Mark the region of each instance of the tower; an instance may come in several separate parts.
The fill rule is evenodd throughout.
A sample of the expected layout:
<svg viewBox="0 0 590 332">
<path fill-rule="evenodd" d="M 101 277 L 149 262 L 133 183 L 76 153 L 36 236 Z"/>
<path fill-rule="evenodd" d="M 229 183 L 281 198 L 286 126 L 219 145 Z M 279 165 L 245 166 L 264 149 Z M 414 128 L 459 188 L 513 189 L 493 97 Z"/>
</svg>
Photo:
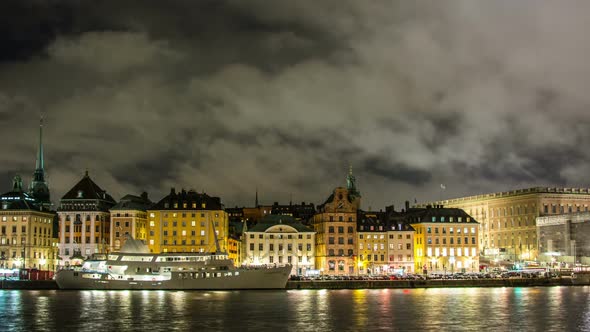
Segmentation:
<svg viewBox="0 0 590 332">
<path fill-rule="evenodd" d="M 357 190 L 356 185 L 356 180 L 354 175 L 353 174 L 352 169 L 352 165 L 350 165 L 349 169 L 349 173 L 347 177 L 347 188 L 349 196 L 353 201 L 356 198 L 361 197 L 360 192 Z"/>
<path fill-rule="evenodd" d="M 49 209 L 51 207 L 50 194 L 48 186 L 45 180 L 44 167 L 43 144 L 42 140 L 43 126 L 43 116 L 40 120 L 39 133 L 39 147 L 38 154 L 36 162 L 36 168 L 33 174 L 33 178 L 30 184 L 29 193 L 38 203 L 41 207 Z"/>
</svg>

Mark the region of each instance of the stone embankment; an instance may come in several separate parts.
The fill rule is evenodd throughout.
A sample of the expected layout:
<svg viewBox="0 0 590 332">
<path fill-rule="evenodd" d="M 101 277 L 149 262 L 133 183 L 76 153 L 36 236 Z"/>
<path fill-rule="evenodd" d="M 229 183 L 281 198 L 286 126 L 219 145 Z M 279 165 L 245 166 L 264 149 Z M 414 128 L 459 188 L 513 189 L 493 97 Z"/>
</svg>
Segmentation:
<svg viewBox="0 0 590 332">
<path fill-rule="evenodd" d="M 371 289 L 394 288 L 404 289 L 415 288 L 442 288 L 465 287 L 523 287 L 546 286 L 590 286 L 590 275 L 586 275 L 575 278 L 565 277 L 560 278 L 514 279 L 489 279 L 457 280 L 393 280 L 389 281 L 383 280 L 355 280 L 351 281 L 345 280 L 317 281 L 288 281 L 285 289 Z M 50 290 L 58 288 L 54 280 L 30 281 L 18 281 L 0 280 L 0 289 Z"/>
<path fill-rule="evenodd" d="M 586 277 L 570 278 L 563 277 L 561 278 L 540 278 L 526 279 L 522 278 L 498 279 L 473 279 L 451 280 L 393 280 L 389 281 L 385 280 L 358 280 L 350 281 L 344 280 L 312 281 L 289 281 L 287 284 L 287 289 L 370 289 L 393 288 L 409 289 L 410 288 L 445 288 L 468 287 L 523 287 L 546 286 L 568 286 L 577 285 L 586 286 L 590 285 L 590 278 Z"/>
</svg>

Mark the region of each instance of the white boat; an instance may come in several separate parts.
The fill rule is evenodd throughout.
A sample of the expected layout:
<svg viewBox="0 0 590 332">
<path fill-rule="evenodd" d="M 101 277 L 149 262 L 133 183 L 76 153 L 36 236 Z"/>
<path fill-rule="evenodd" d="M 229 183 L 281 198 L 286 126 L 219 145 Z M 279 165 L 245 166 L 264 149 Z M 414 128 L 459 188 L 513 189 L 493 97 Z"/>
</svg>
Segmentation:
<svg viewBox="0 0 590 332">
<path fill-rule="evenodd" d="M 84 262 L 81 268 L 63 269 L 57 272 L 55 279 L 60 289 L 94 289 L 117 290 L 219 290 L 242 289 L 284 289 L 292 268 L 289 264 L 282 266 L 248 266 L 236 267 L 226 253 L 170 253 L 152 254 L 142 242 L 129 238 L 120 252 L 97 256 Z"/>
</svg>

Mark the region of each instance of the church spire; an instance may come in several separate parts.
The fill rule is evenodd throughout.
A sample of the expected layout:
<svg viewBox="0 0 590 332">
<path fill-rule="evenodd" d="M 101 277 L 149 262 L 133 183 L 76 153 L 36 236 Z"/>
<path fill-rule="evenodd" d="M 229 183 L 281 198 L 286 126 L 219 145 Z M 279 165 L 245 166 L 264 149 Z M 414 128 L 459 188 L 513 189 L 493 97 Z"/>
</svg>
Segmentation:
<svg viewBox="0 0 590 332">
<path fill-rule="evenodd" d="M 46 180 L 45 182 L 44 165 L 43 142 L 43 117 L 41 114 L 39 129 L 39 141 L 38 154 L 36 162 L 36 168 L 33 175 L 33 179 L 31 182 L 29 190 L 30 195 L 34 197 L 41 205 L 46 206 L 51 206 L 49 190 Z"/>
<path fill-rule="evenodd" d="M 258 207 L 259 206 L 258 195 L 258 191 L 256 187 L 255 200 L 255 207 Z"/>
<path fill-rule="evenodd" d="M 40 119 L 39 134 L 39 147 L 37 160 L 36 165 L 36 170 L 44 170 L 43 146 L 42 138 L 43 124 L 43 116 L 42 114 Z"/>
</svg>

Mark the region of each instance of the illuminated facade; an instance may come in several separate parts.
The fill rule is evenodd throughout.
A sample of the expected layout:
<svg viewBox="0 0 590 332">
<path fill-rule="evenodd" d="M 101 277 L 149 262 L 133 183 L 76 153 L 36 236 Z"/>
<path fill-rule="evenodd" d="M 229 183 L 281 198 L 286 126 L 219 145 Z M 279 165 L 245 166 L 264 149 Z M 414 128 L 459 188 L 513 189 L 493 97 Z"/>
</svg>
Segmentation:
<svg viewBox="0 0 590 332">
<path fill-rule="evenodd" d="M 173 187 L 170 194 L 162 199 L 158 203 L 148 210 L 148 244 L 150 251 L 155 253 L 168 252 L 216 252 L 216 238 L 222 252 L 228 252 L 228 216 L 219 197 L 211 197 L 203 193 L 198 193 L 193 190 L 176 192 Z"/>
<path fill-rule="evenodd" d="M 262 219 L 251 229 L 244 232 L 245 255 L 245 263 L 253 265 L 268 264 L 291 264 L 293 267 L 291 274 L 302 275 L 307 275 L 310 271 L 315 270 L 314 254 L 315 252 L 315 232 L 290 216 L 276 215 L 271 215 Z"/>
<path fill-rule="evenodd" d="M 387 226 L 387 232 L 388 244 L 387 242 L 389 262 L 388 262 L 390 270 L 397 274 L 410 273 L 415 272 L 414 249 L 414 237 L 415 231 L 408 219 L 410 212 L 406 213 L 409 209 L 409 202 L 406 202 L 406 209 L 402 212 L 395 212 L 393 206 L 387 206 L 384 215 L 384 219 Z"/>
<path fill-rule="evenodd" d="M 357 230 L 357 241 L 358 249 L 357 266 L 359 274 L 382 274 L 387 273 L 389 269 L 389 265 L 387 228 L 382 219 L 381 213 L 377 212 L 367 212 L 363 211 L 358 213 Z"/>
<path fill-rule="evenodd" d="M 446 208 L 439 206 L 408 210 L 408 219 L 415 231 L 414 238 L 414 247 L 415 271 L 432 273 L 479 272 L 478 229 L 478 223 L 463 210 L 455 208 Z"/>
<path fill-rule="evenodd" d="M 36 201 L 30 194 L 23 192 L 23 186 L 21 178 L 17 175 L 13 180 L 13 190 L 0 196 L 0 268 L 10 269 L 25 268 L 54 271 L 57 263 L 57 253 L 53 237 L 53 225 L 55 213 L 44 208 L 44 204 Z"/>
<path fill-rule="evenodd" d="M 318 206 L 318 212 L 312 217 L 312 224 L 316 233 L 316 252 L 315 266 L 322 274 L 335 275 L 351 275 L 356 273 L 358 264 L 356 251 L 357 227 L 357 212 L 360 206 L 360 201 L 361 197 L 355 186 L 355 180 L 351 169 L 347 178 L 347 188 L 337 187 L 323 205 Z"/>
<path fill-rule="evenodd" d="M 116 203 L 114 199 L 94 182 L 86 171 L 84 177 L 61 198 L 58 210 L 59 222 L 59 245 L 60 265 L 78 264 L 83 259 L 97 253 L 107 253 L 110 249 L 110 210 Z"/>
<path fill-rule="evenodd" d="M 534 187 L 536 188 L 524 189 L 444 200 L 440 202 L 428 203 L 432 205 L 441 204 L 447 207 L 456 207 L 464 210 L 480 222 L 480 234 L 479 249 L 482 255 L 488 260 L 509 260 L 513 262 L 523 260 L 534 260 L 538 258 L 538 246 L 537 229 L 535 223 L 537 217 L 542 216 L 578 212 L 587 212 L 590 204 L 590 189 Z"/>
<path fill-rule="evenodd" d="M 117 204 L 110 209 L 111 224 L 110 237 L 111 251 L 119 251 L 129 236 L 147 243 L 147 210 L 153 205 L 148 198 L 147 193 L 143 192 L 141 196 L 127 195 L 122 198 Z"/>
</svg>

